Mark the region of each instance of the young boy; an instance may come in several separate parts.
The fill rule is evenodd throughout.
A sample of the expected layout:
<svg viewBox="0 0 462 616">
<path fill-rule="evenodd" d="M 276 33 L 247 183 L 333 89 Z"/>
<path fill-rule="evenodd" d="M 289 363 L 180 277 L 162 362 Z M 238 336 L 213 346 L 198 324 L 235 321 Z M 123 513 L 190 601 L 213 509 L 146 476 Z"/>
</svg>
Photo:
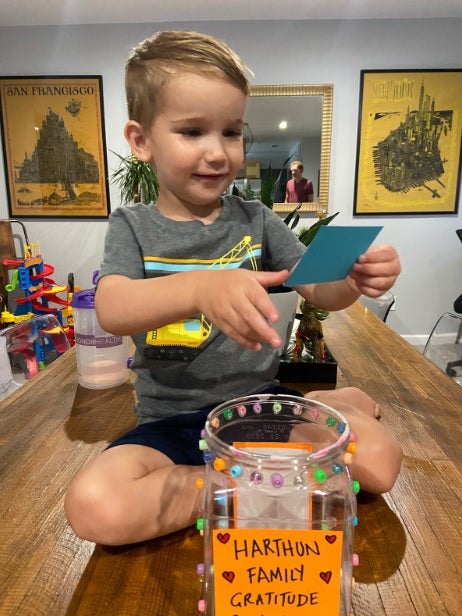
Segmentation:
<svg viewBox="0 0 462 616">
<path fill-rule="evenodd" d="M 235 196 L 221 197 L 242 166 L 244 118 L 249 87 L 242 62 L 226 44 L 210 36 L 187 31 L 166 31 L 143 42 L 134 50 L 126 66 L 126 89 L 129 117 L 124 133 L 134 155 L 153 164 L 161 188 L 157 203 L 115 209 L 110 218 L 95 305 L 101 325 L 113 334 L 131 335 L 137 347 L 133 365 L 136 376 L 138 427 L 115 442 L 80 471 L 73 480 L 66 495 L 65 508 L 70 523 L 78 536 L 104 544 L 125 544 L 159 536 L 193 524 L 198 516 L 198 498 L 194 480 L 203 473 L 203 462 L 197 444 L 207 413 L 222 401 L 257 392 L 287 392 L 276 380 L 280 339 L 273 327 L 279 316 L 265 288 L 282 284 L 306 249 L 278 216 L 260 202 L 246 202 Z M 379 492 L 390 489 L 400 468 L 401 449 L 378 421 L 376 405 L 365 393 L 352 389 L 309 394 L 346 413 L 358 444 L 351 471 L 364 489 Z M 339 282 L 301 286 L 296 289 L 304 297 L 328 310 L 339 310 L 353 303 L 361 293 L 375 297 L 390 289 L 401 269 L 396 251 L 388 246 L 377 246 L 361 256 L 346 279 Z"/>
</svg>

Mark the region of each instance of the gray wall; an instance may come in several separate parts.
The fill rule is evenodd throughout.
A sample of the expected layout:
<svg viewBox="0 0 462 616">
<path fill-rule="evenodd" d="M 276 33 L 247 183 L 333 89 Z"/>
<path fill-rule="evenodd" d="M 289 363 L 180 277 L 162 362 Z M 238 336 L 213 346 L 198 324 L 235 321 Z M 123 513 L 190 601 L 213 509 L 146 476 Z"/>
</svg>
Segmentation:
<svg viewBox="0 0 462 616">
<path fill-rule="evenodd" d="M 123 68 L 129 49 L 140 40 L 158 29 L 191 28 L 212 33 L 223 38 L 240 54 L 255 73 L 254 84 L 285 83 L 334 83 L 334 108 L 329 211 L 340 211 L 337 224 L 385 224 L 378 240 L 395 244 L 401 255 L 403 272 L 394 289 L 398 299 L 396 312 L 391 314 L 389 325 L 402 335 L 418 336 L 427 334 L 438 315 L 451 307 L 454 299 L 462 290 L 462 247 L 454 231 L 462 226 L 461 215 L 367 218 L 353 219 L 353 203 L 360 69 L 462 68 L 462 19 L 444 20 L 226 22 L 178 23 L 50 27 L 0 28 L 0 75 L 68 75 L 101 74 L 103 78 L 107 148 L 122 153 L 129 153 L 121 133 L 126 118 L 123 88 Z M 99 266 L 107 221 L 71 221 L 26 221 L 31 241 L 39 240 L 45 261 L 55 266 L 54 280 L 65 283 L 69 271 L 74 271 L 77 284 L 83 287 L 91 286 L 91 272 Z M 0 171 L 0 218 L 7 217 L 5 179 Z M 112 208 L 118 205 L 117 192 L 111 187 Z M 109 152 L 109 169 L 117 168 L 117 160 Z"/>
</svg>

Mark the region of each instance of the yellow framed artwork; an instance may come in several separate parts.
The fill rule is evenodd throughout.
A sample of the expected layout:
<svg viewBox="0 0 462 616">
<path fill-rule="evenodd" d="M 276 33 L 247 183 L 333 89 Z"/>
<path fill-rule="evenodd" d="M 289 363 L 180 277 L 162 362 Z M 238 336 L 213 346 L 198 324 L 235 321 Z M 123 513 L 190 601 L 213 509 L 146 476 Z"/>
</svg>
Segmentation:
<svg viewBox="0 0 462 616">
<path fill-rule="evenodd" d="M 102 76 L 39 76 L 35 77 L 0 77 L 1 129 L 9 214 L 13 218 L 107 218 L 110 211 L 102 87 Z"/>
<path fill-rule="evenodd" d="M 361 70 L 360 95 L 354 204 L 354 216 L 389 215 L 456 214 L 458 209 L 460 174 L 461 170 L 462 118 L 462 69 L 412 70 Z"/>
</svg>

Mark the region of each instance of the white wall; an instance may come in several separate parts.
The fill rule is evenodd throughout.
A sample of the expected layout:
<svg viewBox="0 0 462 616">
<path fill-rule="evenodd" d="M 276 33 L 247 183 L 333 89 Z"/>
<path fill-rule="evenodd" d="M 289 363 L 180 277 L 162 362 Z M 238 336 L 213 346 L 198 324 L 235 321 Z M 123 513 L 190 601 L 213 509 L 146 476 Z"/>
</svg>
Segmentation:
<svg viewBox="0 0 462 616">
<path fill-rule="evenodd" d="M 121 130 L 126 119 L 123 85 L 123 68 L 129 49 L 140 40 L 159 29 L 190 28 L 212 33 L 223 38 L 240 54 L 255 73 L 254 84 L 287 83 L 334 83 L 334 106 L 330 196 L 330 212 L 339 211 L 338 224 L 385 224 L 379 241 L 394 243 L 401 255 L 403 272 L 394 289 L 398 297 L 397 309 L 390 317 L 389 324 L 402 335 L 427 334 L 439 313 L 451 308 L 453 300 L 462 290 L 462 247 L 454 231 L 462 226 L 461 215 L 366 218 L 354 219 L 352 215 L 354 186 L 360 69 L 462 68 L 462 19 L 444 20 L 322 21 L 164 23 L 96 26 L 0 28 L 0 75 L 70 75 L 101 74 L 103 78 L 107 148 L 128 154 Z M 39 239 L 46 263 L 54 264 L 56 282 L 64 282 L 72 270 L 79 286 L 91 286 L 91 271 L 98 267 L 102 254 L 106 221 L 26 221 L 31 240 Z M 5 179 L 0 171 L 0 218 L 7 217 Z M 112 208 L 118 205 L 117 193 L 111 187 Z M 109 153 L 109 169 L 117 168 L 117 160 Z"/>
</svg>

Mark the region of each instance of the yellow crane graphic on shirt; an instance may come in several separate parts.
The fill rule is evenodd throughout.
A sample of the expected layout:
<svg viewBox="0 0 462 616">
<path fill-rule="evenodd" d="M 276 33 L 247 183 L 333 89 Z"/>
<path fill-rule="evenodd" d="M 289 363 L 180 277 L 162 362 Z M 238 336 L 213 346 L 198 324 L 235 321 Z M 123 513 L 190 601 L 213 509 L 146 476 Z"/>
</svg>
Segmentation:
<svg viewBox="0 0 462 616">
<path fill-rule="evenodd" d="M 158 347 L 166 347 L 179 346 L 193 349 L 199 347 L 210 335 L 212 327 L 203 314 L 198 318 L 191 318 L 176 322 L 148 332 L 146 339 L 146 343 L 151 346 Z M 241 259 L 243 253 L 246 253 L 253 270 L 257 271 L 258 268 L 254 253 L 254 248 L 251 243 L 251 236 L 244 236 L 244 238 L 222 256 L 215 260 L 207 269 L 225 269 L 231 266 Z M 156 354 L 156 358 L 161 356 Z M 190 358 L 185 356 L 185 359 Z"/>
</svg>

